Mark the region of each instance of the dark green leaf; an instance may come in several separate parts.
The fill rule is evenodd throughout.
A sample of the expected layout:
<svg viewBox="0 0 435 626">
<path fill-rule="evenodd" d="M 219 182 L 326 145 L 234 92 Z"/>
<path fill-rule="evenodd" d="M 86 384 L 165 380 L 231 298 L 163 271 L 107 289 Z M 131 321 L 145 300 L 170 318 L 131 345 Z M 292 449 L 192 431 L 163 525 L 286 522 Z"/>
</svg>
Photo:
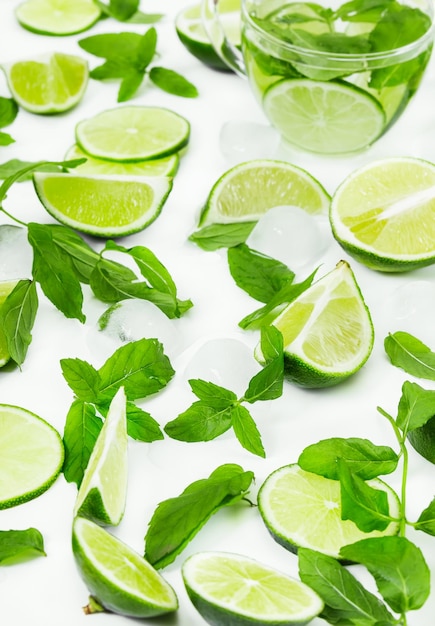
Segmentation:
<svg viewBox="0 0 435 626">
<path fill-rule="evenodd" d="M 127 402 L 127 430 L 129 436 L 136 440 L 146 442 L 151 442 L 163 439 L 163 434 L 157 421 L 147 412 L 138 407 L 133 402 Z"/>
<path fill-rule="evenodd" d="M 252 417 L 249 412 L 244 406 L 236 405 L 231 410 L 231 417 L 233 429 L 236 436 L 243 448 L 254 454 L 263 458 L 266 456 L 259 431 Z"/>
<path fill-rule="evenodd" d="M 5 146 L 9 145 L 15 142 L 15 139 L 8 133 L 1 131 L 0 132 L 0 145 Z"/>
<path fill-rule="evenodd" d="M 399 402 L 398 409 L 398 415 L 396 421 L 397 425 L 405 434 L 424 425 L 431 417 L 435 415 L 435 391 L 431 390 L 425 390 L 416 383 L 405 381 L 402 387 L 402 395 Z"/>
<path fill-rule="evenodd" d="M 264 366 L 250 381 L 247 389 L 242 400 L 252 403 L 259 401 L 263 401 L 276 399 L 282 395 L 284 376 L 284 357 L 277 358 Z"/>
<path fill-rule="evenodd" d="M 92 365 L 85 361 L 77 358 L 63 358 L 60 362 L 62 373 L 66 381 L 78 399 L 96 404 L 98 401 L 101 382 L 99 374 Z"/>
<path fill-rule="evenodd" d="M 232 426 L 231 406 L 219 409 L 205 401 L 196 401 L 188 409 L 166 424 L 164 430 L 169 437 L 176 440 L 190 442 L 209 441 L 214 439 L 228 430 Z"/>
<path fill-rule="evenodd" d="M 252 472 L 243 470 L 240 466 L 232 464 L 219 466 L 208 478 L 196 481 L 188 486 L 178 497 L 171 498 L 161 502 L 156 509 L 149 524 L 145 539 L 146 546 L 145 557 L 155 568 L 162 568 L 174 561 L 177 556 L 193 538 L 213 514 L 223 507 L 234 504 L 246 495 L 254 477 Z"/>
<path fill-rule="evenodd" d="M 193 242 L 201 248 L 208 251 L 216 250 L 222 248 L 228 248 L 239 244 L 245 242 L 251 232 L 255 226 L 257 222 L 241 222 L 229 224 L 213 224 L 206 226 L 190 235 L 189 240 Z"/>
<path fill-rule="evenodd" d="M 18 366 L 24 362 L 28 348 L 32 340 L 32 331 L 38 308 L 38 298 L 35 283 L 27 279 L 23 279 L 18 282 L 3 304 L 0 309 L 0 330 L 4 335 L 6 342 L 8 351 L 12 359 Z"/>
<path fill-rule="evenodd" d="M 87 284 L 89 283 L 91 274 L 100 258 L 100 256 L 85 242 L 83 238 L 74 231 L 66 226 L 53 224 L 46 227 L 51 231 L 52 238 L 56 245 L 67 253 L 70 259 L 76 275 L 79 281 Z"/>
<path fill-rule="evenodd" d="M 168 93 L 182 97 L 190 98 L 194 98 L 199 95 L 196 87 L 182 75 L 170 69 L 154 66 L 149 70 L 149 77 L 152 82 L 161 89 Z"/>
<path fill-rule="evenodd" d="M 15 100 L 11 98 L 0 97 L 0 128 L 6 127 L 12 123 L 15 119 L 18 113 L 18 106 Z"/>
<path fill-rule="evenodd" d="M 25 530 L 0 530 L 0 563 L 6 563 L 11 564 L 15 562 L 19 562 L 37 556 L 46 556 L 44 549 L 44 542 L 41 534 L 36 528 L 29 528 Z"/>
<path fill-rule="evenodd" d="M 63 438 L 65 450 L 65 459 L 63 469 L 64 476 L 67 482 L 75 482 L 79 488 L 83 475 L 89 460 L 91 453 L 103 424 L 102 420 L 96 415 L 95 407 L 80 400 L 74 400 L 69 410 L 66 420 Z"/>
<path fill-rule="evenodd" d="M 385 350 L 393 365 L 402 369 L 409 374 L 421 378 L 431 380 L 435 380 L 435 353 L 427 346 L 418 339 L 406 332 L 398 331 L 386 337 L 384 343 Z"/>
<path fill-rule="evenodd" d="M 424 509 L 420 515 L 415 525 L 416 529 L 424 532 L 430 535 L 435 536 L 435 499 L 434 497 L 429 506 Z"/>
<path fill-rule="evenodd" d="M 118 91 L 117 102 L 124 102 L 130 100 L 136 93 L 138 89 L 142 83 L 144 76 L 144 72 L 140 71 L 133 68 L 124 74 Z"/>
</svg>

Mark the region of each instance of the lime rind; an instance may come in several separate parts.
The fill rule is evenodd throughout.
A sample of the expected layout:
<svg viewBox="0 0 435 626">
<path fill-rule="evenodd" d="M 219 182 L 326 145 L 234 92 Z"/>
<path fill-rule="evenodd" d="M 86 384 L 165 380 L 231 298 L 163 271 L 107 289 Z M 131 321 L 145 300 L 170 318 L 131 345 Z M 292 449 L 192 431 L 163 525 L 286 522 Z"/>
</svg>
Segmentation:
<svg viewBox="0 0 435 626">
<path fill-rule="evenodd" d="M 92 27 L 101 18 L 101 11 L 93 0 L 75 0 L 72 2 L 69 0 L 54 0 L 27 0 L 17 6 L 15 10 L 15 15 L 21 26 L 30 31 L 37 34 L 53 36 L 66 36 L 76 34 L 84 31 Z"/>
</svg>

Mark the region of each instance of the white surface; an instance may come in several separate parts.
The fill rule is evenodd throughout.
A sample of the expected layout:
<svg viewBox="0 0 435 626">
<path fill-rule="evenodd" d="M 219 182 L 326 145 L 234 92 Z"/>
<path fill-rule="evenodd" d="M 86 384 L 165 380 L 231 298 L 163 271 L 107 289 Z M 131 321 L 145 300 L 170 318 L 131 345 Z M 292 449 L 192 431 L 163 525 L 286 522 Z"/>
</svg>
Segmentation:
<svg viewBox="0 0 435 626">
<path fill-rule="evenodd" d="M 360 436 L 398 449 L 391 428 L 375 409 L 379 405 L 395 416 L 403 382 L 410 377 L 390 365 L 382 349 L 385 333 L 405 328 L 435 348 L 433 309 L 425 285 L 434 283 L 434 267 L 400 276 L 381 275 L 351 261 L 375 324 L 376 341 L 373 353 L 363 370 L 341 386 L 323 391 L 300 390 L 287 382 L 281 399 L 252 405 L 252 414 L 262 435 L 267 457 L 260 459 L 243 450 L 231 432 L 206 444 L 188 444 L 168 439 L 150 444 L 131 441 L 128 500 L 124 520 L 114 532 L 142 554 L 148 521 L 159 501 L 179 494 L 190 482 L 209 475 L 220 463 L 234 462 L 256 473 L 252 498 L 267 475 L 276 468 L 296 460 L 304 446 L 329 436 Z M 166 13 L 165 21 L 157 25 L 161 64 L 181 72 L 199 87 L 200 97 L 194 101 L 167 95 L 148 84 L 131 103 L 167 106 L 188 118 L 192 124 L 191 141 L 175 180 L 173 190 L 159 219 L 144 231 L 120 242 L 125 245 L 149 246 L 172 273 L 181 298 L 191 298 L 195 307 L 175 323 L 185 350 L 178 349 L 172 362 L 178 374 L 164 392 L 141 403 L 163 426 L 193 402 L 184 370 L 196 348 L 212 338 L 238 339 L 241 356 L 245 345 L 251 350 L 257 341 L 256 333 L 242 332 L 236 324 L 258 304 L 236 287 L 228 271 L 225 251 L 204 252 L 186 240 L 196 226 L 197 216 L 212 184 L 230 165 L 219 150 L 219 134 L 224 123 L 242 121 L 266 123 L 244 80 L 234 75 L 210 71 L 186 51 L 176 37 L 172 19 L 185 4 L 185 0 L 143 0 L 142 10 Z M 112 614 L 86 617 L 81 610 L 89 595 L 77 572 L 70 548 L 70 531 L 76 488 L 60 477 L 54 486 L 39 499 L 0 513 L 0 529 L 37 527 L 44 535 L 47 557 L 0 569 L 0 622 L 5 625 L 62 626 L 100 625 L 126 626 L 132 621 Z M 86 325 L 64 318 L 42 295 L 30 349 L 22 369 L 0 372 L 0 402 L 24 406 L 48 420 L 62 433 L 72 395 L 61 373 L 59 359 L 78 356 L 99 368 L 105 356 L 96 348 L 94 324 L 106 307 L 85 291 Z M 202 549 L 238 551 L 297 575 L 297 559 L 271 540 L 256 509 L 240 506 L 221 511 L 209 521 L 174 564 L 163 572 L 178 594 L 181 610 L 175 615 L 148 624 L 198 626 L 205 624 L 185 595 L 179 568 L 185 556 Z M 396 127 L 370 151 L 351 159 L 327 159 L 287 152 L 288 159 L 307 168 L 331 193 L 346 175 L 360 165 L 387 155 L 415 155 L 435 161 L 434 57 L 420 92 Z M 28 160 L 61 159 L 74 140 L 75 123 L 103 109 L 116 106 L 117 83 L 90 81 L 85 97 L 77 108 L 62 116 L 40 117 L 21 110 L 14 124 L 5 129 L 17 140 L 14 145 L 0 149 L 0 163 L 15 157 Z M 0 61 L 4 62 L 52 50 L 83 54 L 75 42 L 82 36 L 124 29 L 121 25 L 108 19 L 82 35 L 57 39 L 34 35 L 18 27 L 13 14 L 15 0 L 0 0 Z M 434 494 L 434 467 L 411 450 L 408 495 L 408 518 L 415 520 Z M 34 194 L 30 182 L 12 188 L 5 206 L 22 220 L 51 222 Z M 433 594 L 422 610 L 409 614 L 408 626 L 434 626 L 435 598 Z M 421 546 L 431 569 L 435 573 L 434 539 L 419 532 L 407 535 Z M 324 256 L 320 274 L 330 270 L 346 254 L 332 241 Z M 393 487 L 399 488 L 399 473 L 386 478 Z M 5 83 L 0 77 L 0 95 L 9 96 Z M 92 68 L 98 63 L 94 57 L 88 57 Z M 419 381 L 426 388 L 434 387 L 431 382 Z M 373 590 L 373 581 L 364 578 Z"/>
</svg>

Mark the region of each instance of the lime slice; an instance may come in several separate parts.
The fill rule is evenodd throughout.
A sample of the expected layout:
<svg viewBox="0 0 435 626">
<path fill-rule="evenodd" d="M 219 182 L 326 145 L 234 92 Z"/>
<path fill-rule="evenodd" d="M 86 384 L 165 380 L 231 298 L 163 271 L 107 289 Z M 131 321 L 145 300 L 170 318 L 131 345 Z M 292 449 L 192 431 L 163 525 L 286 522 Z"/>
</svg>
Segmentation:
<svg viewBox="0 0 435 626">
<path fill-rule="evenodd" d="M 98 176 L 37 172 L 33 178 L 35 190 L 41 202 L 49 213 L 60 222 L 80 231 L 100 237 L 117 237 L 141 231 L 157 218 L 172 188 L 172 179 L 168 177 L 110 176 Z"/>
<path fill-rule="evenodd" d="M 0 368 L 10 361 L 10 356 L 7 345 L 6 338 L 3 327 L 0 324 Z M 0 281 L 0 309 L 3 304 L 8 296 L 12 291 L 16 285 L 18 281 L 14 280 L 12 281 Z"/>
<path fill-rule="evenodd" d="M 8 508 L 25 502 L 37 497 L 47 490 L 55 481 L 61 470 L 64 458 L 64 448 L 60 435 L 51 425 L 41 418 L 27 410 L 16 406 L 0 404 L 0 509 Z"/>
<path fill-rule="evenodd" d="M 189 52 L 198 59 L 210 67 L 221 70 L 229 70 L 229 68 L 216 52 L 202 24 L 201 9 L 201 5 L 197 4 L 184 8 L 176 17 L 175 24 L 176 32 L 180 40 Z M 220 20 L 226 35 L 231 43 L 239 47 L 241 43 L 240 8 L 240 0 L 220 0 L 217 8 Z"/>
<path fill-rule="evenodd" d="M 66 160 L 83 158 L 87 159 L 85 163 L 74 168 L 74 172 L 93 175 L 105 175 L 152 176 L 171 176 L 175 175 L 178 169 L 180 157 L 178 153 L 160 159 L 132 162 L 121 162 L 104 160 L 93 157 L 84 152 L 77 144 L 70 148 L 65 156 Z"/>
<path fill-rule="evenodd" d="M 284 345 L 285 374 L 288 379 L 304 387 L 325 387 L 337 384 L 359 370 L 369 357 L 373 347 L 374 333 L 371 318 L 351 268 L 345 261 L 340 261 L 333 270 L 315 282 L 281 312 L 271 323 L 282 332 Z M 254 354 L 261 363 L 262 357 L 259 343 Z"/>
<path fill-rule="evenodd" d="M 258 504 L 260 513 L 265 524 L 274 539 L 281 545 L 292 552 L 296 552 L 299 547 L 309 548 L 338 559 L 341 547 L 366 538 L 397 534 L 399 530 L 399 523 L 391 522 L 384 531 L 363 532 L 350 520 L 341 520 L 341 505 L 340 482 L 303 470 L 295 463 L 277 469 L 268 476 L 260 488 L 258 495 Z M 398 519 L 400 515 L 400 504 L 397 496 L 387 484 L 377 478 L 366 482 L 372 487 L 386 491 L 391 516 Z"/>
<path fill-rule="evenodd" d="M 355 171 L 344 180 L 335 192 L 330 208 L 330 220 L 334 236 L 340 245 L 351 255 L 372 269 L 390 272 L 407 271 L 435 263 L 435 222 L 433 218 L 435 207 L 435 164 L 417 158 L 401 157 L 376 161 Z"/>
<path fill-rule="evenodd" d="M 76 128 L 76 141 L 83 150 L 92 156 L 104 159 L 118 161 L 138 161 L 158 158 L 172 154 L 178 151 L 188 143 L 190 131 L 190 124 L 185 118 L 168 109 L 157 107 L 133 106 L 126 106 L 104 111 L 91 118 L 79 122 Z"/>
<path fill-rule="evenodd" d="M 365 148 L 375 141 L 384 129 L 385 121 L 385 113 L 377 100 L 365 91 L 353 85 L 342 82 L 313 81 L 308 79 L 293 79 L 279 81 L 271 86 L 264 95 L 263 104 L 266 115 L 281 134 L 285 140 L 305 150 L 316 153 L 335 154 L 355 152 Z"/>
<path fill-rule="evenodd" d="M 91 519 L 100 524 L 117 525 L 121 521 L 125 507 L 127 483 L 127 443 L 126 396 L 122 386 L 113 398 L 102 428 L 93 449 L 78 492 L 74 510 L 74 514 Z"/>
<path fill-rule="evenodd" d="M 219 552 L 200 552 L 189 557 L 183 564 L 182 570 L 183 580 L 188 594 L 194 606 L 209 624 L 223 626 L 235 624 L 239 626 L 271 626 L 302 625 L 308 623 L 323 610 L 323 602 L 315 592 L 302 582 L 257 561 L 238 554 Z"/>
<path fill-rule="evenodd" d="M 11 94 L 20 106 L 30 112 L 40 114 L 48 114 L 64 112 L 76 106 L 81 100 L 86 89 L 88 81 L 88 62 L 79 56 L 53 53 L 29 60 L 22 60 L 2 66 L 6 75 Z"/>
<path fill-rule="evenodd" d="M 179 605 L 174 590 L 158 572 L 142 557 L 125 544 L 98 525 L 84 518 L 78 517 L 74 519 L 72 541 L 73 552 L 80 573 L 90 592 L 103 607 L 108 611 L 131 617 L 144 618 L 156 616 L 175 611 Z"/>
<path fill-rule="evenodd" d="M 101 12 L 96 3 L 91 0 L 27 0 L 17 6 L 15 13 L 20 24 L 25 28 L 31 31 L 39 34 L 60 36 L 69 35 L 85 31 L 91 27 L 101 16 Z"/>
<path fill-rule="evenodd" d="M 303 169 L 284 161 L 261 159 L 246 162 L 235 166 L 224 173 L 213 186 L 201 215 L 199 225 L 202 226 L 213 223 L 228 223 L 256 221 L 270 209 L 276 206 L 285 205 L 297 206 L 309 213 L 324 213 L 328 210 L 330 199 L 328 194 L 319 182 Z"/>
</svg>

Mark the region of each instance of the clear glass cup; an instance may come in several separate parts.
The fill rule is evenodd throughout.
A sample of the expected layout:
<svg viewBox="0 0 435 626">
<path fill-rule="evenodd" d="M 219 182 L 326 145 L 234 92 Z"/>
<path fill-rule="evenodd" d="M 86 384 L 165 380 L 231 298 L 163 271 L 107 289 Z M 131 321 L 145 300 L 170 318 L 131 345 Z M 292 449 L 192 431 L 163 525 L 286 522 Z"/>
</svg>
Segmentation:
<svg viewBox="0 0 435 626">
<path fill-rule="evenodd" d="M 322 154 L 343 154 L 359 152 L 369 147 L 397 121 L 418 89 L 432 52 L 434 29 L 432 0 L 380 0 L 376 2 L 365 0 L 304 2 L 288 0 L 241 0 L 241 49 L 233 45 L 226 37 L 219 18 L 219 0 L 202 0 L 202 17 L 205 29 L 217 53 L 237 73 L 247 77 L 253 92 L 270 122 L 280 133 L 284 140 L 305 151 Z"/>
</svg>

